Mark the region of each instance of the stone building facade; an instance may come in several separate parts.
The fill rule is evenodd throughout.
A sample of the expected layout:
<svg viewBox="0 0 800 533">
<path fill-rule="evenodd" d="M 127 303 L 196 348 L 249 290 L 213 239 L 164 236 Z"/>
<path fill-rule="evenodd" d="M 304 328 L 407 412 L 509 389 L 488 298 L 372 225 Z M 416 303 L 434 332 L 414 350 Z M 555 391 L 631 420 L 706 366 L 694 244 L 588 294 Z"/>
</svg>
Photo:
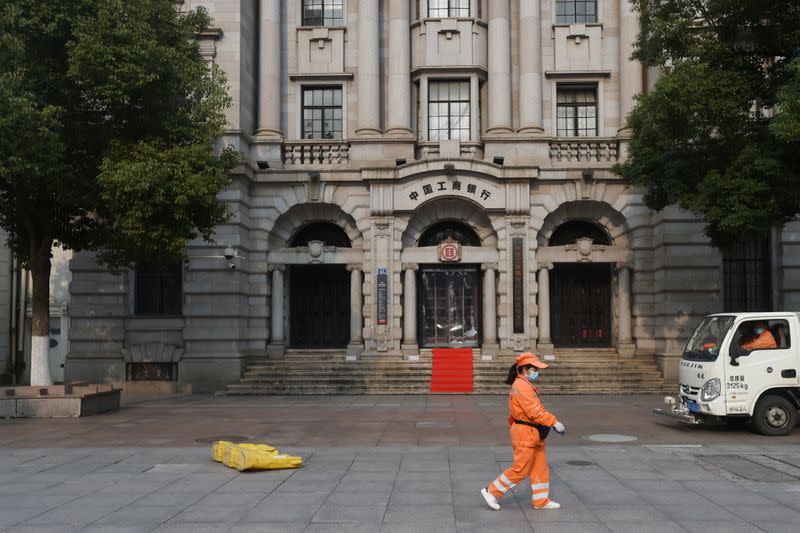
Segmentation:
<svg viewBox="0 0 800 533">
<path fill-rule="evenodd" d="M 248 355 L 290 358 L 305 350 L 327 348 L 368 365 L 370 358 L 413 360 L 440 346 L 473 346 L 476 356 L 509 357 L 521 351 L 600 350 L 621 357 L 655 359 L 668 379 L 674 379 L 684 341 L 702 315 L 736 307 L 795 308 L 800 300 L 798 269 L 800 226 L 794 224 L 728 258 L 709 246 L 699 218 L 673 209 L 654 214 L 644 205 L 640 191 L 627 189 L 610 169 L 625 154 L 628 136 L 623 120 L 655 75 L 630 58 L 639 23 L 628 0 L 185 0 L 179 9 L 208 8 L 217 28 L 198 36 L 201 52 L 227 72 L 233 99 L 223 143 L 238 148 L 243 158 L 223 196 L 235 217 L 217 229 L 216 243 L 192 242 L 186 260 L 169 271 L 114 274 L 98 267 L 90 255 L 80 254 L 72 260 L 70 353 L 66 365 L 67 377 L 122 382 L 138 372 L 165 373 L 197 390 L 218 390 L 239 379 Z"/>
</svg>

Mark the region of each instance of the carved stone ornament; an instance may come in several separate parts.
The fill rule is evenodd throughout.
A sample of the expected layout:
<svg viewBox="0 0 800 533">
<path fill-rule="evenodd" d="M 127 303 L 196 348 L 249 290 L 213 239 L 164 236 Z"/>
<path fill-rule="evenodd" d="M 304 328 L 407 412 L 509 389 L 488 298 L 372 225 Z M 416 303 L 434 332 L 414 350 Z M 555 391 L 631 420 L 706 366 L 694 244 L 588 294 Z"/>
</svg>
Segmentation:
<svg viewBox="0 0 800 533">
<path fill-rule="evenodd" d="M 515 335 L 512 339 L 514 352 L 515 351 L 520 351 L 524 350 L 525 346 L 525 337 L 521 335 Z"/>
<path fill-rule="evenodd" d="M 584 261 L 589 259 L 593 249 L 593 239 L 586 237 L 582 237 L 577 240 L 577 251 L 580 256 L 580 260 Z"/>
<path fill-rule="evenodd" d="M 310 262 L 315 263 L 321 262 L 324 249 L 324 242 L 316 240 L 308 241 L 308 250 L 309 258 Z"/>
<path fill-rule="evenodd" d="M 459 242 L 451 238 L 448 238 L 441 242 L 438 247 L 439 259 L 440 262 L 459 262 L 461 259 L 461 246 Z"/>
</svg>

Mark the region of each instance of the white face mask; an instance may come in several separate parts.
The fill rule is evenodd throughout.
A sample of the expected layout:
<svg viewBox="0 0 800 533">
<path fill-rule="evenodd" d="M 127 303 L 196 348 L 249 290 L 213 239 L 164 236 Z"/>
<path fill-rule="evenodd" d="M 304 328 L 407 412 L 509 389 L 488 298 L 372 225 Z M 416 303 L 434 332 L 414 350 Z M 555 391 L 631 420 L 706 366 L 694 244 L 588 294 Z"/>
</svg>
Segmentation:
<svg viewBox="0 0 800 533">
<path fill-rule="evenodd" d="M 764 333 L 765 329 L 760 327 L 758 327 L 754 330 L 757 335 L 762 335 L 760 334 Z"/>
<path fill-rule="evenodd" d="M 535 381 L 538 379 L 539 375 L 538 371 L 534 370 L 531 370 L 526 376 L 529 381 Z"/>
</svg>

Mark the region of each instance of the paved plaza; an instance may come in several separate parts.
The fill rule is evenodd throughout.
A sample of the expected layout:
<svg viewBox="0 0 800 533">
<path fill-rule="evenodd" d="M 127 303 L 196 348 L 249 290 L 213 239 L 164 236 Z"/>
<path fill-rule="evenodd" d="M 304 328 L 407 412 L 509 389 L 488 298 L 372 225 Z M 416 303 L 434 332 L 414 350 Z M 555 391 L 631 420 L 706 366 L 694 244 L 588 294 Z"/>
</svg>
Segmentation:
<svg viewBox="0 0 800 533">
<path fill-rule="evenodd" d="M 549 396 L 543 400 L 567 426 L 567 437 L 550 436 L 548 449 L 553 498 L 562 504 L 560 511 L 534 511 L 529 502 L 530 487 L 525 481 L 501 501 L 502 511 L 488 510 L 477 491 L 512 462 L 503 396 L 444 396 L 224 397 L 203 396 L 127 401 L 118 412 L 83 419 L 33 420 L 0 420 L 0 531 L 7 532 L 353 532 L 551 531 L 560 533 L 605 531 L 796 532 L 800 521 L 800 430 L 785 438 L 768 438 L 724 425 L 702 428 L 659 422 L 649 412 L 661 402 L 656 396 Z M 303 469 L 240 474 L 210 460 L 210 440 L 227 437 L 267 442 L 306 459 Z"/>
</svg>

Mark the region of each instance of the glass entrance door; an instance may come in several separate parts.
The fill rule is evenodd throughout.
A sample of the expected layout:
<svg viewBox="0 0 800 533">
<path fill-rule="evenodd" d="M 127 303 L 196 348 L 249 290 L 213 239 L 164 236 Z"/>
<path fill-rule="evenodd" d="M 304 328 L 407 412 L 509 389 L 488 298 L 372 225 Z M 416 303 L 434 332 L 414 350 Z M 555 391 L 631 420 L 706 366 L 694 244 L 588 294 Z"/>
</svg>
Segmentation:
<svg viewBox="0 0 800 533">
<path fill-rule="evenodd" d="M 479 331 L 480 301 L 479 272 L 477 267 L 440 268 L 421 268 L 421 277 L 419 298 L 420 306 L 419 328 L 421 345 L 426 348 L 439 347 L 477 347 L 479 343 Z"/>
</svg>

